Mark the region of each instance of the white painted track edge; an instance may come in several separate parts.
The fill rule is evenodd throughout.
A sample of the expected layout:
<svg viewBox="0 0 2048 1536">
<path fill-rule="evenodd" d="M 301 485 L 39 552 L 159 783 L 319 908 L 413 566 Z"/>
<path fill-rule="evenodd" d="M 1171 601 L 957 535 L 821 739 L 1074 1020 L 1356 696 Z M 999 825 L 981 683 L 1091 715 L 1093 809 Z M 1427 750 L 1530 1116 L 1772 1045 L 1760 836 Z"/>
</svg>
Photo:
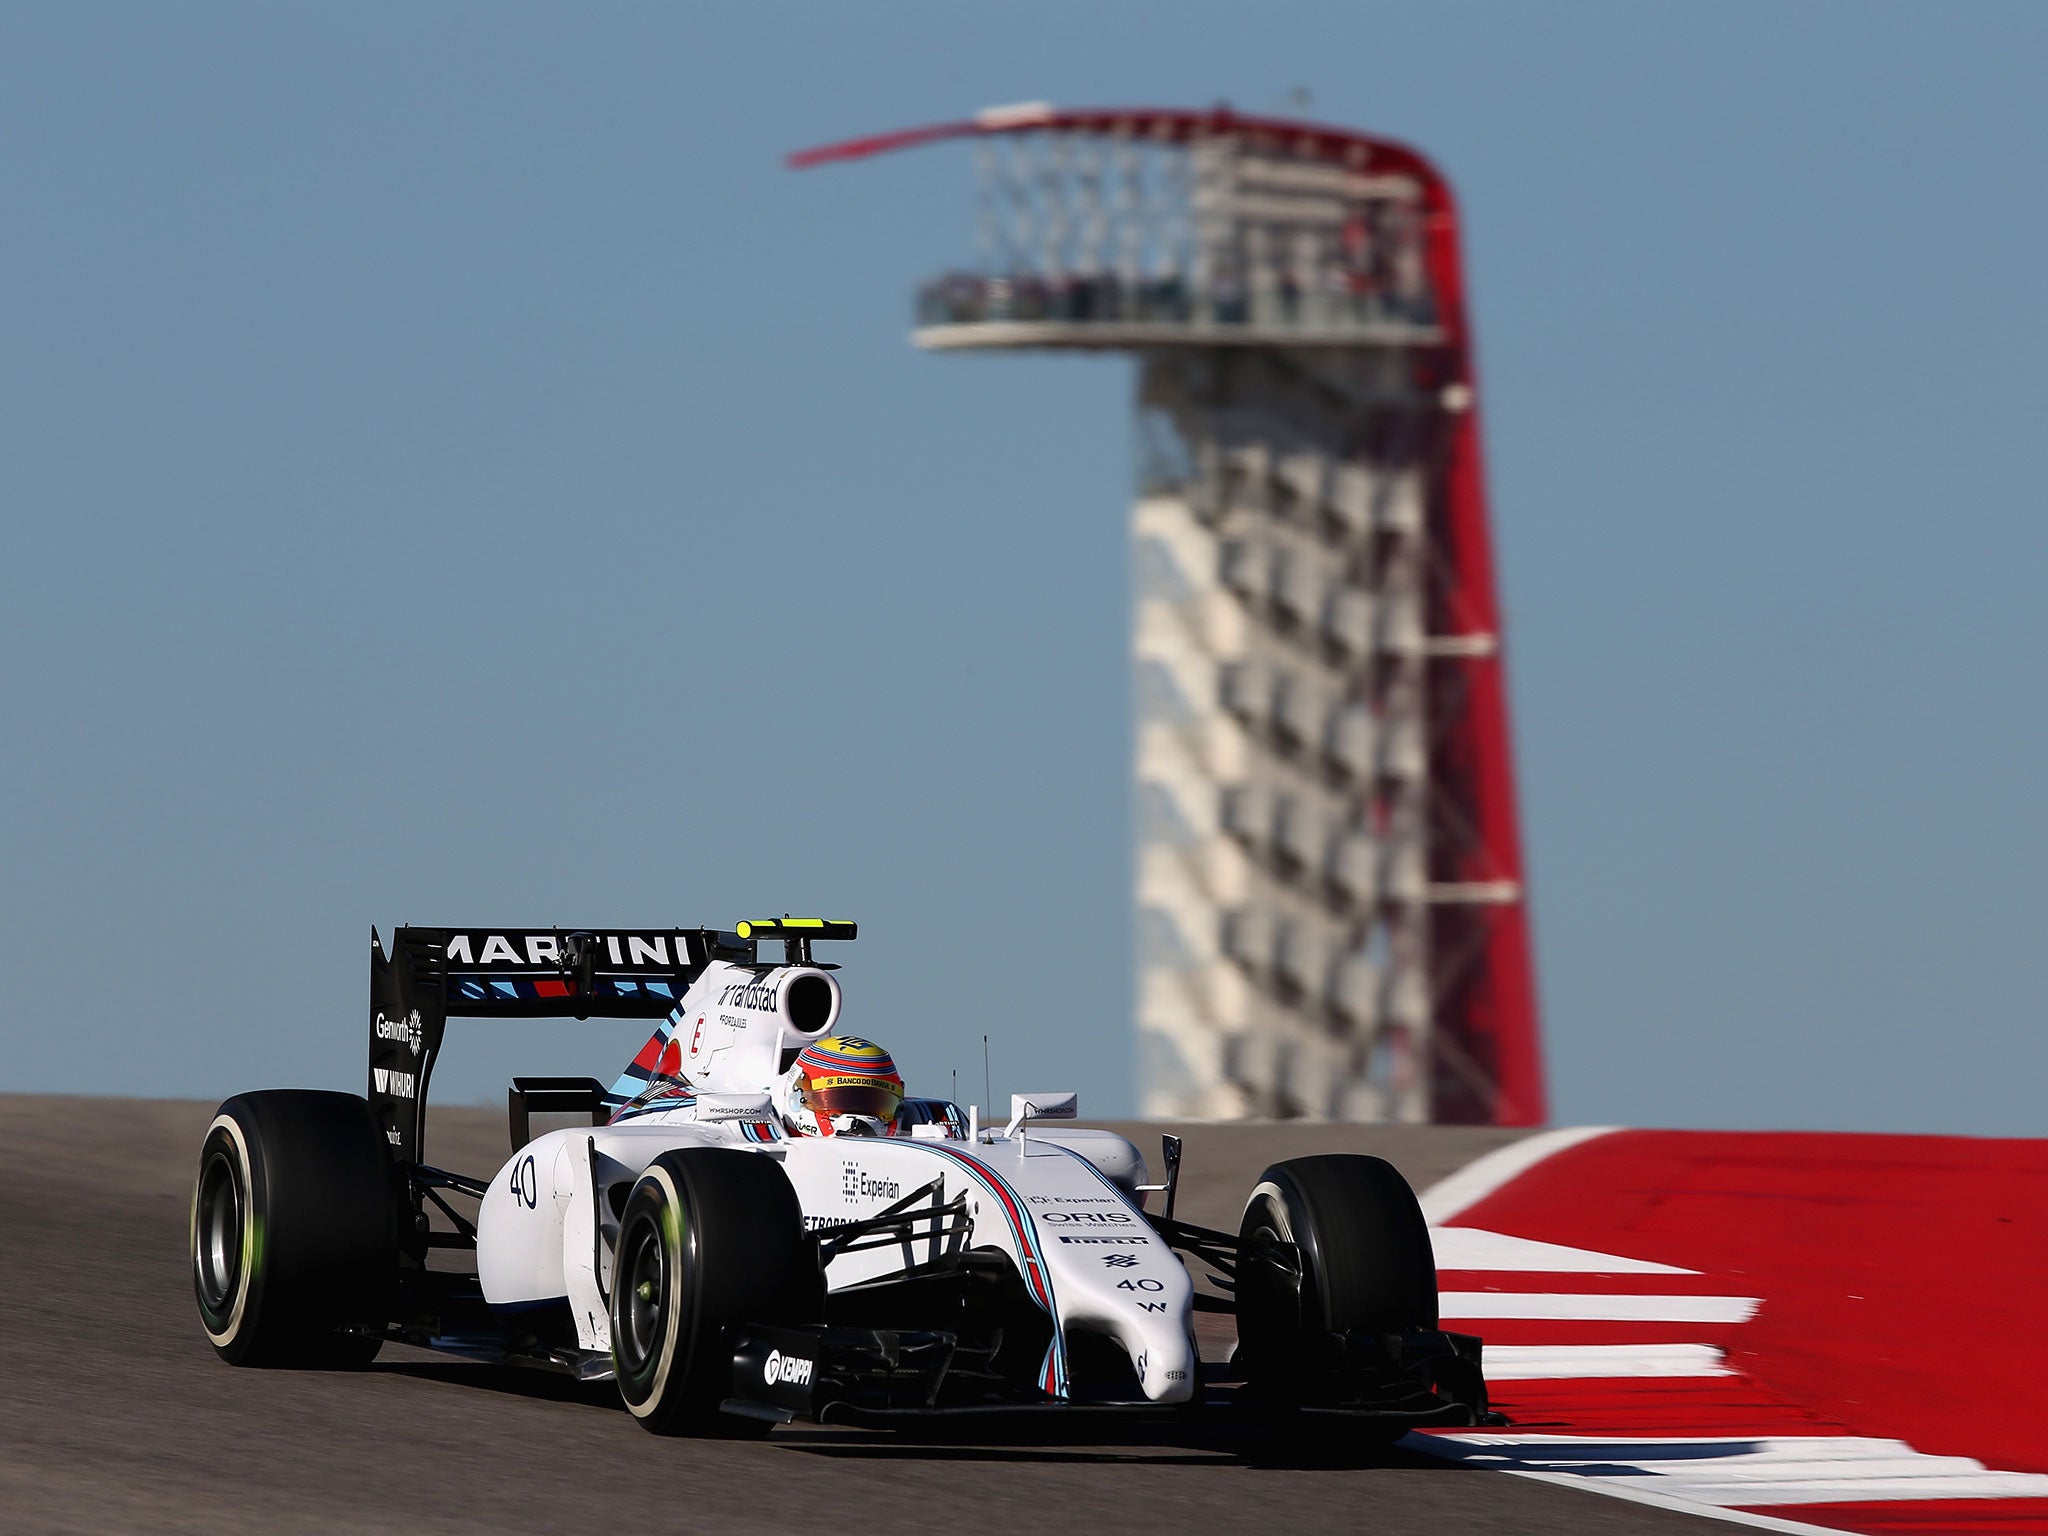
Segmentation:
<svg viewBox="0 0 2048 1536">
<path fill-rule="evenodd" d="M 1506 1475 L 1595 1492 L 1603 1495 L 1701 1517 L 1799 1536 L 1846 1536 L 1841 1528 L 1808 1524 L 1748 1511 L 1707 1504 L 1672 1495 L 1647 1490 L 1603 1485 L 1600 1480 L 1569 1474 L 1520 1469 L 1501 1469 Z M 1429 1437 L 1410 1435 L 1407 1440 L 1424 1440 Z"/>
<path fill-rule="evenodd" d="M 1487 1378 L 1494 1381 L 1661 1379 L 1705 1379 L 1737 1375 L 1726 1362 L 1723 1351 L 1711 1345 L 1694 1343 L 1671 1344 L 1513 1345 L 1487 1344 L 1484 1351 L 1484 1367 Z"/>
<path fill-rule="evenodd" d="M 1565 1127 L 1540 1133 L 1491 1151 L 1431 1186 L 1419 1199 L 1426 1219 L 1431 1226 L 1445 1225 L 1516 1178 L 1557 1153 L 1624 1128 L 1615 1126 Z"/>
<path fill-rule="evenodd" d="M 1825 1527 L 1744 1510 L 1704 1503 L 1679 1496 L 1640 1488 L 1612 1486 L 1595 1479 L 1574 1474 L 1515 1468 L 1486 1468 L 1490 1472 L 1588 1492 L 1703 1518 L 1798 1536 L 1847 1536 L 1840 1527 Z M 1399 1443 L 1404 1449 L 1448 1459 L 1435 1436 L 1423 1433 L 1409 1433 Z"/>
<path fill-rule="evenodd" d="M 1519 1320 L 1582 1321 L 1720 1325 L 1748 1322 L 1759 1309 L 1759 1298 L 1730 1295 L 1546 1292 L 1444 1290 L 1439 1295 L 1439 1316 L 1462 1321 Z"/>
</svg>

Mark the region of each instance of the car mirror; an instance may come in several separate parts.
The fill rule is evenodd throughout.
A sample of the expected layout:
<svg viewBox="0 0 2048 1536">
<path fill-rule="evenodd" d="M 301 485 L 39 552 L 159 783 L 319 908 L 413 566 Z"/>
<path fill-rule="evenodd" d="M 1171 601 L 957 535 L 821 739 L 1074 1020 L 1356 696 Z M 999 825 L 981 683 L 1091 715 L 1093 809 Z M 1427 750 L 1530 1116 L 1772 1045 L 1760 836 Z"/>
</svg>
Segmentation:
<svg viewBox="0 0 2048 1536">
<path fill-rule="evenodd" d="M 1040 1119 L 1075 1119 L 1078 1115 L 1078 1093 L 1073 1091 L 1012 1094 L 1011 1118 L 1004 1135 L 1014 1135 L 1020 1125 L 1027 1120 Z"/>
</svg>

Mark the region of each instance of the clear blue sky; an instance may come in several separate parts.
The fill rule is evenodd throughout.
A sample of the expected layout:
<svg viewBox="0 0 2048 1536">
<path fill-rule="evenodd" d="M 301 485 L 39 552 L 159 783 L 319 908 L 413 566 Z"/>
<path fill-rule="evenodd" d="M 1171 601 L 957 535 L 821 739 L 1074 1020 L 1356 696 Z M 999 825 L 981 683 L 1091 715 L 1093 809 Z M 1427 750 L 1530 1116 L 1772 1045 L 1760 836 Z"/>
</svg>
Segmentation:
<svg viewBox="0 0 2048 1536">
<path fill-rule="evenodd" d="M 979 1084 L 979 1034 L 993 1034 L 997 1088 L 1081 1086 L 1087 1110 L 1129 1109 L 1127 363 L 920 356 L 905 341 L 912 283 L 971 251 L 969 162 L 957 147 L 800 175 L 780 168 L 791 148 L 1018 100 L 1277 107 L 1305 86 L 1317 116 L 1414 141 L 1448 169 L 1465 204 L 1555 1117 L 1646 1124 L 2040 1132 L 2048 654 L 2043 256 L 2048 249 L 2048 10 L 1992 5 L 1037 5 L 1022 7 L 13 6 L 0 21 L 1 920 L 13 991 L 0 1028 L 0 1088 L 219 1095 L 267 1084 L 359 1085 L 371 922 L 700 923 L 786 909 L 858 916 L 847 1022 L 890 1043 L 924 1087 Z M 482 1102 L 515 1070 L 613 1072 L 632 1028 L 463 1026 L 439 1093 Z"/>
</svg>

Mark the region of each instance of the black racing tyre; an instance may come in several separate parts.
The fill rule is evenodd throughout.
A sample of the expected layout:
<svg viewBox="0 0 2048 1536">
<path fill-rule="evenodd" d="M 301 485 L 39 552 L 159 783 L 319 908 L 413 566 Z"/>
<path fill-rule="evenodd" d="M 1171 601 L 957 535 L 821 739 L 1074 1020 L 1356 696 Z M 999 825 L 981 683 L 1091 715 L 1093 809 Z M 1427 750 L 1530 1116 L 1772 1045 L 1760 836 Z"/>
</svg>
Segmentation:
<svg viewBox="0 0 2048 1536">
<path fill-rule="evenodd" d="M 1333 1154 L 1287 1160 L 1268 1168 L 1250 1196 L 1241 1222 L 1237 1298 L 1241 1349 L 1248 1380 L 1279 1388 L 1301 1383 L 1316 1374 L 1332 1332 L 1382 1333 L 1435 1328 L 1439 1318 L 1432 1244 L 1418 1200 L 1400 1172 L 1379 1157 Z M 1290 1243 L 1299 1254 L 1298 1280 L 1292 1263 L 1259 1262 L 1258 1249 Z"/>
<path fill-rule="evenodd" d="M 813 1247 L 805 1239 L 800 1203 L 779 1162 L 755 1152 L 702 1147 L 668 1151 L 655 1159 L 636 1182 L 622 1213 L 611 1296 L 611 1336 L 618 1387 L 630 1411 L 654 1433 L 741 1436 L 767 1432 L 769 1423 L 719 1413 L 719 1403 L 730 1394 L 731 1328 L 742 1323 L 803 1325 L 818 1320 L 824 1290 Z"/>
<path fill-rule="evenodd" d="M 384 1139 L 363 1097 L 325 1091 L 277 1090 L 237 1095 L 222 1104 L 203 1141 L 192 1203 L 190 1252 L 196 1301 L 208 1339 L 220 1357 L 235 1365 L 343 1368 L 368 1364 L 377 1354 L 391 1299 L 398 1256 L 398 1205 Z"/>
</svg>

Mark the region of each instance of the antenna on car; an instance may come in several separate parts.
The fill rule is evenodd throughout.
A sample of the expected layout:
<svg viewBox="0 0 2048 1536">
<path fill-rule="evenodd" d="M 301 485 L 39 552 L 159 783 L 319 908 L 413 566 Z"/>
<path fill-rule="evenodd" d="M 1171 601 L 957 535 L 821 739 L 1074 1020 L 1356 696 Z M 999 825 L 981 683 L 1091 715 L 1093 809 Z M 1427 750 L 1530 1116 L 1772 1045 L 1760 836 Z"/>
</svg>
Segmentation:
<svg viewBox="0 0 2048 1536">
<path fill-rule="evenodd" d="M 989 1066 L 989 1036 L 984 1032 L 982 1039 L 984 1050 L 984 1065 L 985 1087 L 984 1102 L 992 1106 L 994 1103 Z"/>
</svg>

